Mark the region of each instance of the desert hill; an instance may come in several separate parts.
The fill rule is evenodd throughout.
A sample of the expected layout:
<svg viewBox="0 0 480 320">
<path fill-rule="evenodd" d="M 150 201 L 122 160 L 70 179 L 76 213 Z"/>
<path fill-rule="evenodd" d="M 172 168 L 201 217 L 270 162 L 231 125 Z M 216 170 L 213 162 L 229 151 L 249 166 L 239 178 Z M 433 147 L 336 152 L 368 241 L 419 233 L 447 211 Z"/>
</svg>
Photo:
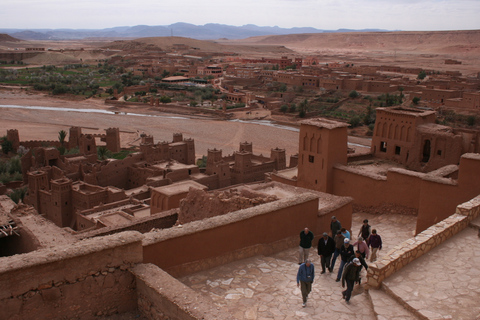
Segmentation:
<svg viewBox="0 0 480 320">
<path fill-rule="evenodd" d="M 22 41 L 18 39 L 11 36 L 7 34 L 0 33 L 0 43 L 3 42 L 19 42 Z"/>
<path fill-rule="evenodd" d="M 299 34 L 266 36 L 261 36 L 238 40 L 226 41 L 223 43 L 253 45 L 253 44 L 274 45 L 282 45 L 297 51 L 311 51 L 334 50 L 377 51 L 393 51 L 433 53 L 444 54 L 449 54 L 453 53 L 457 54 L 476 55 L 480 54 L 480 30 L 467 30 L 463 31 L 443 31 L 421 32 L 389 32 L 335 33 Z"/>
<path fill-rule="evenodd" d="M 106 46 L 106 48 L 121 50 L 144 49 L 172 49 L 175 44 L 182 44 L 191 48 L 195 48 L 201 51 L 212 52 L 225 52 L 248 53 L 257 53 L 292 54 L 293 52 L 289 49 L 281 45 L 257 43 L 248 44 L 240 43 L 223 43 L 218 41 L 206 40 L 199 40 L 191 38 L 181 37 L 148 37 L 146 38 L 140 38 L 133 40 L 116 41 Z"/>
</svg>

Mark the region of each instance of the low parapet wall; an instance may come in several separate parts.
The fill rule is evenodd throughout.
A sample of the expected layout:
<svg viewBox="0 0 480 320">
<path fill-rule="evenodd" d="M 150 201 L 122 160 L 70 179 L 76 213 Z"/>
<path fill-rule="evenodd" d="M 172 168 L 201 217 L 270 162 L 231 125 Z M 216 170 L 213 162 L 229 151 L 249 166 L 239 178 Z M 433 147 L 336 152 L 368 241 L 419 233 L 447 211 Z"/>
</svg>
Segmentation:
<svg viewBox="0 0 480 320">
<path fill-rule="evenodd" d="M 93 319 L 97 316 L 137 310 L 136 288 L 134 275 L 126 270 L 143 261 L 142 250 L 142 235 L 136 232 L 126 232 L 115 235 L 81 241 L 69 246 L 62 246 L 9 257 L 0 257 L 0 305 L 2 306 L 1 319 L 20 319 L 24 320 L 33 319 Z"/>
<path fill-rule="evenodd" d="M 480 196 L 469 201 L 458 206 L 455 214 L 430 227 L 412 238 L 407 240 L 396 246 L 391 250 L 380 260 L 368 268 L 367 275 L 367 284 L 372 287 L 378 288 L 384 280 L 398 271 L 409 263 L 425 254 L 451 237 L 468 227 L 469 223 L 480 215 Z"/>
<path fill-rule="evenodd" d="M 184 225 L 146 234 L 143 242 L 144 248 L 144 262 L 154 264 L 176 277 L 189 274 L 241 259 L 257 255 L 271 254 L 298 245 L 298 233 L 307 226 L 316 226 L 318 211 L 318 196 L 311 193 L 305 193 L 294 197 L 288 198 L 214 217 L 188 223 Z"/>
<path fill-rule="evenodd" d="M 154 320 L 166 319 L 189 320 L 202 319 L 206 320 L 215 319 L 229 320 L 234 318 L 223 311 L 219 310 L 212 300 L 188 287 L 156 266 L 151 264 L 138 264 L 132 271 L 136 278 L 136 282 L 138 303 L 138 309 L 146 318 Z"/>
</svg>

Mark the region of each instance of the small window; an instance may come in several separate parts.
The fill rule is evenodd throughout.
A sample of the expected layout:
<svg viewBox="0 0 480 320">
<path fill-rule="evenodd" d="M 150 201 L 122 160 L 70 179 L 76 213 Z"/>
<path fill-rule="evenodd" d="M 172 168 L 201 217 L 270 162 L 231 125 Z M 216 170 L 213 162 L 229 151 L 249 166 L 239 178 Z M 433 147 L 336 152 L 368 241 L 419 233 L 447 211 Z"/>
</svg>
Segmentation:
<svg viewBox="0 0 480 320">
<path fill-rule="evenodd" d="M 387 143 L 382 141 L 380 144 L 380 151 L 382 152 L 386 152 L 387 150 Z"/>
<path fill-rule="evenodd" d="M 442 155 L 442 151 L 441 150 L 437 150 L 437 155 L 440 156 Z"/>
<path fill-rule="evenodd" d="M 310 155 L 309 156 L 309 161 L 310 163 L 314 163 L 314 156 Z"/>
<path fill-rule="evenodd" d="M 397 146 L 395 148 L 395 153 L 396 155 L 400 155 L 401 151 L 401 147 Z"/>
</svg>

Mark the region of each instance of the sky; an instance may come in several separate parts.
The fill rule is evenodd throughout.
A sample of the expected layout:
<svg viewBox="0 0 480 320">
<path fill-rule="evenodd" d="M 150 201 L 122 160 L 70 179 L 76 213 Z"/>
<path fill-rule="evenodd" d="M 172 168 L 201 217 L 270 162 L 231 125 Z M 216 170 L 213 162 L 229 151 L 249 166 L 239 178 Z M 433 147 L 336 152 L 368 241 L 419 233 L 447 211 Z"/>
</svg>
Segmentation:
<svg viewBox="0 0 480 320">
<path fill-rule="evenodd" d="M 214 23 L 238 26 L 253 24 L 260 26 L 277 26 L 285 28 L 300 27 L 313 27 L 318 29 L 335 30 L 343 28 L 352 29 L 376 29 L 418 31 L 480 29 L 480 0 L 235 0 L 93 0 L 0 0 L 0 28 L 43 29 L 69 28 L 74 29 L 99 29 L 122 26 L 151 25 L 149 26 L 168 25 L 178 22 L 183 22 L 199 25 Z"/>
</svg>

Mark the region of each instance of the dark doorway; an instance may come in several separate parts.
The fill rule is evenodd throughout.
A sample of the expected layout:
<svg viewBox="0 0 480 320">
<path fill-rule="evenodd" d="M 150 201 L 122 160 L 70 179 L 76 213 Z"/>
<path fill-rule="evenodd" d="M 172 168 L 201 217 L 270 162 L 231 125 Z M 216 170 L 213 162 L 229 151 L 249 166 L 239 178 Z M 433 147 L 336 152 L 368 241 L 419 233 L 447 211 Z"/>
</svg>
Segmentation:
<svg viewBox="0 0 480 320">
<path fill-rule="evenodd" d="M 426 162 L 425 163 L 429 161 L 430 155 L 431 144 L 430 140 L 425 140 L 423 150 L 423 155 L 422 162 Z"/>
</svg>

